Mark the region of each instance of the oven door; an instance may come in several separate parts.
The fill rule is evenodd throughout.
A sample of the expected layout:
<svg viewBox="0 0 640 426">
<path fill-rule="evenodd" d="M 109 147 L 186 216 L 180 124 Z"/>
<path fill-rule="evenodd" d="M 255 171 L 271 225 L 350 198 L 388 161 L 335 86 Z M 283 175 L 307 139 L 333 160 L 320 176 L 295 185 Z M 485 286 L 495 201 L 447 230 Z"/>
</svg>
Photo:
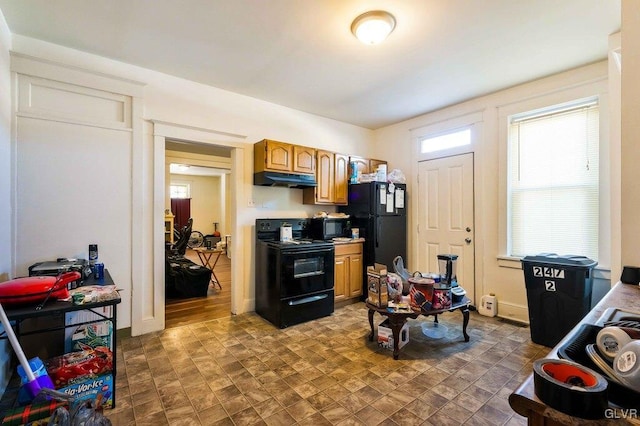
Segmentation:
<svg viewBox="0 0 640 426">
<path fill-rule="evenodd" d="M 320 248 L 306 247 L 299 247 L 281 250 L 280 275 L 280 287 L 282 299 L 311 294 L 328 290 L 334 288 L 334 246 Z"/>
</svg>

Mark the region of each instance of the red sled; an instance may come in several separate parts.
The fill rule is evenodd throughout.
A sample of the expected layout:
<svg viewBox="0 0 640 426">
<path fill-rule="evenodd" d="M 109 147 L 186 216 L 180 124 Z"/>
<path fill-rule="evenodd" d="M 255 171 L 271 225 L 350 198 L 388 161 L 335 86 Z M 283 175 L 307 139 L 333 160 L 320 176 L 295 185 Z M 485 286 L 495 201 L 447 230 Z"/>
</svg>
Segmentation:
<svg viewBox="0 0 640 426">
<path fill-rule="evenodd" d="M 49 299 L 68 299 L 70 295 L 66 285 L 81 278 L 81 273 L 73 271 L 64 273 L 57 276 L 38 276 L 19 278 L 0 283 L 0 303 L 5 306 L 31 304 L 45 302 Z"/>
</svg>

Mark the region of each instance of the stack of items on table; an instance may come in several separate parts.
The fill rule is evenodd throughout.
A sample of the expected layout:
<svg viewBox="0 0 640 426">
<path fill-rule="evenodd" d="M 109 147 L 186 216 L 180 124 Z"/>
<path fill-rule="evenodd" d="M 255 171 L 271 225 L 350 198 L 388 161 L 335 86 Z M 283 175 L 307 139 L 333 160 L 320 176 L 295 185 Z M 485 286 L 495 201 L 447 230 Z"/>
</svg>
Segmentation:
<svg viewBox="0 0 640 426">
<path fill-rule="evenodd" d="M 372 266 L 367 266 L 367 302 L 379 308 L 386 308 L 397 313 L 417 313 L 429 315 L 435 312 L 449 309 L 456 303 L 460 303 L 466 294 L 465 290 L 458 285 L 456 274 L 456 262 L 459 255 L 451 254 L 437 255 L 440 273 L 425 273 L 415 272 L 411 274 L 404 268 L 403 259 L 399 256 L 394 259 L 394 268 L 397 273 L 388 273 L 386 265 L 376 263 Z M 389 319 L 385 320 L 378 328 L 378 341 L 379 345 L 389 349 L 393 349 L 393 338 L 389 324 Z M 400 334 L 399 348 L 403 346 L 408 342 L 408 324 L 404 324 Z"/>
<path fill-rule="evenodd" d="M 165 294 L 167 298 L 175 298 L 206 297 L 211 277 L 212 271 L 205 267 L 197 264 L 185 257 L 186 250 L 188 241 L 191 234 L 193 220 L 190 218 L 187 223 L 180 232 L 180 236 L 174 245 L 166 247 L 165 254 Z"/>
<path fill-rule="evenodd" d="M 42 361 L 38 356 L 28 360 L 29 366 L 43 390 L 36 395 L 31 395 L 27 385 L 29 378 L 21 364 L 17 369 L 21 384 L 18 392 L 15 406 L 6 411 L 2 421 L 2 425 L 43 424 L 37 421 L 45 421 L 61 411 L 76 415 L 80 412 L 99 412 L 106 408 L 112 408 L 114 403 L 114 362 L 112 348 L 115 340 L 113 324 L 110 320 L 100 320 L 104 318 L 112 318 L 114 306 L 102 306 L 84 310 L 65 312 L 65 325 L 64 354 Z M 71 296 L 92 294 L 93 300 L 85 300 L 84 303 L 111 300 L 118 295 L 115 285 L 79 287 L 70 291 Z M 52 390 L 57 392 L 46 392 Z M 111 424 L 107 422 L 100 424 Z"/>
</svg>

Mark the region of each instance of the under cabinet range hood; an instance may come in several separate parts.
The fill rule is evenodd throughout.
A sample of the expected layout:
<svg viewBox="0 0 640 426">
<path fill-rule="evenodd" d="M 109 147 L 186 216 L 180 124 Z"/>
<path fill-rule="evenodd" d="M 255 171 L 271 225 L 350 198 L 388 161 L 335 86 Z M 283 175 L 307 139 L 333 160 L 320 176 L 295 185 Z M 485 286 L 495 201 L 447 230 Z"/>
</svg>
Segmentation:
<svg viewBox="0 0 640 426">
<path fill-rule="evenodd" d="M 254 185 L 265 186 L 277 186 L 293 188 L 297 188 L 316 187 L 317 185 L 314 175 L 308 175 L 287 173 L 268 171 L 263 171 L 261 172 L 254 173 Z"/>
</svg>

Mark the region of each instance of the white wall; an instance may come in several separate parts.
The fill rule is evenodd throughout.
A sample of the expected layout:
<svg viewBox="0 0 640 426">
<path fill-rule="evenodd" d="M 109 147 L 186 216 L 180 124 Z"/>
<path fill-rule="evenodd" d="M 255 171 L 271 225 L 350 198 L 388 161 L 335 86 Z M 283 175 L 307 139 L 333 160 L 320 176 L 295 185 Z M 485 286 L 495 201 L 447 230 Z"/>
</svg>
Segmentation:
<svg viewBox="0 0 640 426">
<path fill-rule="evenodd" d="M 389 159 L 415 179 L 417 143 L 412 137 L 412 130 L 475 113 L 482 114 L 482 133 L 474 148 L 475 208 L 476 288 L 476 304 L 482 294 L 495 293 L 498 299 L 499 315 L 528 323 L 527 303 L 523 272 L 519 262 L 500 260 L 505 254 L 505 200 L 501 199 L 506 184 L 500 172 L 506 165 L 505 144 L 501 142 L 501 111 L 526 107 L 549 101 L 548 105 L 591 95 L 600 95 L 602 104 L 600 139 L 601 149 L 608 148 L 608 131 L 607 62 L 598 63 L 565 72 L 478 98 L 381 129 L 376 131 L 376 156 Z M 412 204 L 412 192 L 417 182 L 413 178 L 409 183 L 409 264 L 416 264 L 417 260 L 412 257 L 415 252 L 415 210 L 420 207 Z M 608 269 L 610 265 L 610 241 L 609 226 L 601 231 L 600 246 L 600 266 L 604 271 L 605 284 L 608 284 Z M 601 164 L 601 192 L 609 189 L 609 164 Z M 601 211 L 601 218 L 605 224 L 609 223 L 609 204 L 607 200 Z M 397 146 L 405 146 L 401 151 Z"/>
<path fill-rule="evenodd" d="M 4 18 L 0 11 L 0 93 L 4 94 L 0 98 L 0 282 L 13 278 L 11 271 L 13 259 L 12 240 L 12 209 L 13 201 L 11 189 L 12 158 L 11 151 L 11 104 L 10 63 L 9 51 L 11 43 L 11 36 Z M 0 391 L 4 390 L 7 383 L 11 376 L 8 347 L 10 347 L 7 340 L 1 340 L 0 345 Z"/>
<path fill-rule="evenodd" d="M 191 193 L 191 216 L 193 219 L 193 230 L 202 232 L 204 235 L 213 234 L 214 230 L 214 222 L 220 223 L 223 211 L 222 206 L 223 196 L 221 184 L 222 180 L 220 176 L 189 176 L 177 174 L 170 174 L 171 184 L 189 184 Z"/>
<path fill-rule="evenodd" d="M 622 5 L 622 95 L 621 168 L 622 172 L 621 183 L 622 202 L 621 217 L 622 239 L 621 257 L 623 265 L 640 266 L 640 201 L 640 191 L 637 186 L 640 181 L 640 101 L 640 82 L 637 77 L 640 73 L 640 3 L 635 0 L 623 0 Z"/>
<path fill-rule="evenodd" d="M 10 58 L 9 53 L 11 38 L 4 16 L 0 13 L 0 93 L 4 94 L 0 98 L 0 282 L 11 278 L 11 266 L 13 254 L 11 247 L 12 200 L 11 191 L 11 174 L 13 166 L 11 152 L 11 107 Z"/>
</svg>

